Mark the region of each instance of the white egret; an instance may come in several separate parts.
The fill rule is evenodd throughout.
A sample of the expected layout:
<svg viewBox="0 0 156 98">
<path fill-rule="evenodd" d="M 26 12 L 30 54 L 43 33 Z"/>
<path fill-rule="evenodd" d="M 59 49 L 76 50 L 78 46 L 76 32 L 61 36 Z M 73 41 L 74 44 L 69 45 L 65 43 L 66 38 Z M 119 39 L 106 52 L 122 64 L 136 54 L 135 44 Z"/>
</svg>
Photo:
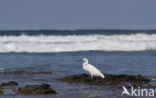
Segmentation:
<svg viewBox="0 0 156 98">
<path fill-rule="evenodd" d="M 83 69 L 86 71 L 90 73 L 92 79 L 94 75 L 95 76 L 99 76 L 103 78 L 105 78 L 104 74 L 99 71 L 101 70 L 99 70 L 94 66 L 88 63 L 88 59 L 87 58 L 83 58 L 82 62 L 83 60 Z"/>
</svg>

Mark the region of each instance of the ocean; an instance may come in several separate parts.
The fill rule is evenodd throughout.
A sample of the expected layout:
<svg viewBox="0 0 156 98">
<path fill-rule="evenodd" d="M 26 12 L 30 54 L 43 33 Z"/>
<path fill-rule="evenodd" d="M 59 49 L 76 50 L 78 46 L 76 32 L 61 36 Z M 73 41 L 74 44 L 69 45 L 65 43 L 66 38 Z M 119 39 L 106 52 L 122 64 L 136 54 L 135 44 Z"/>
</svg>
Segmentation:
<svg viewBox="0 0 156 98">
<path fill-rule="evenodd" d="M 38 75 L 32 76 L 28 75 L 5 75 L 1 74 L 1 83 L 13 80 L 15 80 L 22 84 L 20 85 L 31 84 L 49 83 L 55 90 L 59 92 L 57 95 L 47 95 L 43 98 L 60 97 L 69 97 L 73 96 L 78 97 L 100 97 L 105 96 L 109 97 L 120 96 L 120 93 L 113 88 L 94 86 L 82 85 L 78 84 L 74 84 L 62 83 L 56 79 L 62 77 L 69 75 L 79 74 L 86 73 L 82 68 L 82 62 L 77 61 L 83 58 L 88 58 L 90 63 L 94 65 L 98 68 L 104 73 L 117 74 L 126 74 L 133 75 L 142 74 L 140 75 L 155 77 L 156 75 L 156 30 L 23 30 L 9 31 L 5 30 L 0 32 L 0 71 L 3 72 L 19 71 L 17 70 L 32 72 L 52 72 L 52 75 Z M 22 95 L 6 95 L 8 94 L 13 94 L 7 88 L 6 94 L 0 96 L 3 97 L 26 97 L 28 96 Z M 36 97 L 32 95 L 28 97 Z M 39 98 L 44 96 L 42 94 Z"/>
</svg>

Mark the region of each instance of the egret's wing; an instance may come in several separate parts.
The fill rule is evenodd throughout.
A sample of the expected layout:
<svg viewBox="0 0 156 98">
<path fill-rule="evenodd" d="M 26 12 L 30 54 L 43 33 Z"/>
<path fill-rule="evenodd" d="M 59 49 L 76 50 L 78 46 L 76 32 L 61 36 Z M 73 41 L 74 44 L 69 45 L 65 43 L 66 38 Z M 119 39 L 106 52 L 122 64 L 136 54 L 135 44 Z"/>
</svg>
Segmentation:
<svg viewBox="0 0 156 98">
<path fill-rule="evenodd" d="M 87 65 L 88 70 L 89 70 L 96 73 L 101 73 L 99 69 L 98 69 L 94 66 L 90 64 Z"/>
</svg>

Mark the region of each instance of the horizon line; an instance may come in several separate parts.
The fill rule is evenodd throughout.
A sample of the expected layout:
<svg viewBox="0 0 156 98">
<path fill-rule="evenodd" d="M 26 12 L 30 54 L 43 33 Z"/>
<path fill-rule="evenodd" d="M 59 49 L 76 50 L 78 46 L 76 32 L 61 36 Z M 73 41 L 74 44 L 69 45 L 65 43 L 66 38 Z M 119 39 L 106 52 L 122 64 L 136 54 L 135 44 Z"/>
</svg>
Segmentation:
<svg viewBox="0 0 156 98">
<path fill-rule="evenodd" d="M 0 29 L 0 31 L 85 31 L 89 30 L 87 31 L 92 30 L 115 30 L 128 31 L 155 31 L 156 29 L 7 29 L 9 30 L 5 29 Z"/>
</svg>

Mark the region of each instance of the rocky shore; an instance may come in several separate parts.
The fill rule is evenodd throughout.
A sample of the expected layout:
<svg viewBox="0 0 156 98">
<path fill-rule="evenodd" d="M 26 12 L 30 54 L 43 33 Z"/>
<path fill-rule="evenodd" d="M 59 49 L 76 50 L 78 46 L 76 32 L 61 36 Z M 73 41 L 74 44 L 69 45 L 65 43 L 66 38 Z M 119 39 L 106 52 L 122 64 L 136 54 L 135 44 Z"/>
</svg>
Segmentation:
<svg viewBox="0 0 156 98">
<path fill-rule="evenodd" d="M 12 90 L 17 93 L 15 94 L 36 94 L 34 95 L 41 94 L 56 94 L 57 92 L 51 88 L 49 84 L 43 84 L 39 85 L 27 85 L 24 87 L 19 87 L 18 90 Z M 9 87 L 14 86 L 18 86 L 18 83 L 14 81 L 9 81 L 11 82 L 1 83 L 0 88 L 0 94 L 3 94 L 3 88 L 9 86 Z"/>
<path fill-rule="evenodd" d="M 151 79 L 141 75 L 133 75 L 121 74 L 117 75 L 111 74 L 105 74 L 104 73 L 105 77 L 104 79 L 100 77 L 95 77 L 95 75 L 92 79 L 91 76 L 88 74 L 80 74 L 76 75 L 72 75 L 66 76 L 62 78 L 57 78 L 54 80 L 59 81 L 62 83 L 66 82 L 69 83 L 74 83 L 90 85 L 101 86 L 105 86 L 114 87 L 123 86 L 123 85 L 127 87 L 133 86 L 134 87 L 143 87 L 152 88 L 156 88 L 156 85 L 154 85 L 151 83 Z M 61 92 L 57 91 L 59 92 L 56 91 L 51 87 L 50 82 L 43 82 L 39 84 L 39 83 L 36 82 L 40 80 L 35 80 L 34 82 L 26 84 L 24 84 L 21 82 L 14 80 L 16 81 L 13 81 L 1 82 L 0 87 L 0 95 L 5 94 L 7 87 L 14 87 L 12 88 L 11 88 L 14 93 L 14 94 L 35 95 L 56 94 Z M 14 77 L 18 76 L 22 77 L 26 75 L 26 77 L 35 77 L 42 76 L 41 78 L 46 75 L 50 76 L 54 73 L 48 72 L 33 72 L 19 71 L 16 71 L 12 72 L 8 72 L 0 73 L 0 74 L 5 75 L 5 74 L 9 75 L 13 75 Z M 50 78 L 48 78 L 44 81 L 46 81 Z M 52 77 L 51 79 L 53 79 Z"/>
<path fill-rule="evenodd" d="M 95 77 L 95 75 L 92 79 L 90 76 L 91 75 L 85 74 L 82 74 L 78 75 L 73 75 L 67 76 L 63 78 L 57 79 L 60 81 L 68 82 L 77 83 L 81 83 L 91 85 L 96 85 L 111 86 L 116 86 L 123 85 L 130 86 L 134 85 L 132 86 L 138 86 L 143 87 L 146 85 L 144 84 L 149 84 L 150 86 L 150 80 L 146 78 L 141 75 L 129 75 L 123 74 L 117 75 L 109 74 L 105 74 L 105 78 L 104 79 L 100 77 Z"/>
</svg>

